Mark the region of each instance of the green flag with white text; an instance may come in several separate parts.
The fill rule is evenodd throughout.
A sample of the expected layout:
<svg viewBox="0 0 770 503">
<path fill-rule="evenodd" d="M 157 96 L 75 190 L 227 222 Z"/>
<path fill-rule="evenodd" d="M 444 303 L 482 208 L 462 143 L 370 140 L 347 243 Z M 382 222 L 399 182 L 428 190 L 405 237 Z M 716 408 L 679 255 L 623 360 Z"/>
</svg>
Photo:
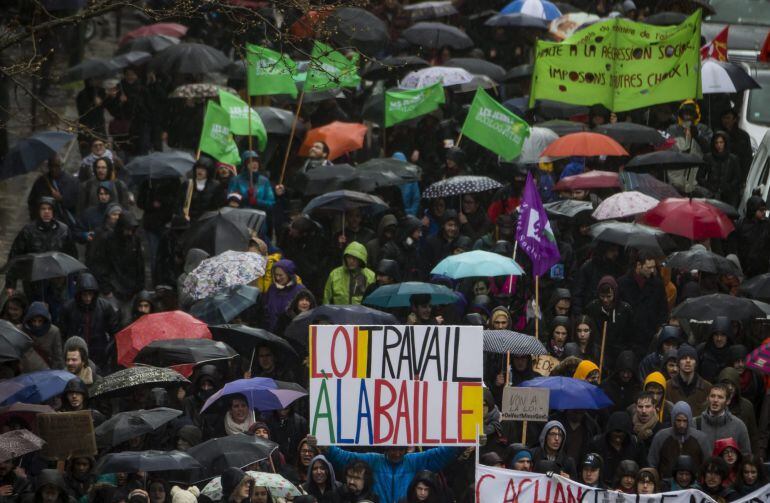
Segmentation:
<svg viewBox="0 0 770 503">
<path fill-rule="evenodd" d="M 343 87 L 356 88 L 360 83 L 360 77 L 358 73 L 358 53 L 354 53 L 353 59 L 349 59 L 341 53 L 336 51 L 331 47 L 321 42 L 315 41 L 304 85 L 305 92 L 318 92 Z"/>
<path fill-rule="evenodd" d="M 243 101 L 240 97 L 228 92 L 220 90 L 219 93 L 220 104 L 229 114 L 231 133 L 237 135 L 255 136 L 257 138 L 258 150 L 264 151 L 267 143 L 267 132 L 261 119 L 257 112 L 252 108 L 249 116 L 249 108 L 247 103 Z"/>
<path fill-rule="evenodd" d="M 481 88 L 478 88 L 462 128 L 462 134 L 502 157 L 505 161 L 511 161 L 520 154 L 524 140 L 530 135 L 530 129 L 527 123 L 500 104 Z"/>
<path fill-rule="evenodd" d="M 296 63 L 289 57 L 280 53 L 264 47 L 248 44 L 246 57 L 247 79 L 248 92 L 250 96 L 286 94 L 296 97 L 298 92 L 292 76 L 296 73 Z"/>
<path fill-rule="evenodd" d="M 237 166 L 240 162 L 240 157 L 238 149 L 231 132 L 229 115 L 227 111 L 213 101 L 209 100 L 208 102 L 199 144 L 200 151 L 208 154 L 220 162 Z"/>
<path fill-rule="evenodd" d="M 409 90 L 401 90 L 387 91 L 385 97 L 385 127 L 389 127 L 395 124 L 432 112 L 445 102 L 445 96 L 442 84 L 439 82 L 435 84 L 424 88 Z"/>
</svg>

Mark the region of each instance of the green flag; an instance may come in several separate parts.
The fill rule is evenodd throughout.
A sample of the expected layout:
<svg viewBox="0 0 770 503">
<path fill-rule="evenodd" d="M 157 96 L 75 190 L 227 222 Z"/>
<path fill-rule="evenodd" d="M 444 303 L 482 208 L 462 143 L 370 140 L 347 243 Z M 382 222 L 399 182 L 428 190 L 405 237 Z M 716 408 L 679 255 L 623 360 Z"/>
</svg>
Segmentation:
<svg viewBox="0 0 770 503">
<path fill-rule="evenodd" d="M 385 95 L 385 127 L 389 127 L 393 125 L 431 112 L 436 109 L 445 102 L 445 96 L 442 84 L 439 82 L 433 85 L 419 89 L 387 91 Z"/>
<path fill-rule="evenodd" d="M 531 106 L 538 98 L 585 106 L 601 104 L 616 112 L 626 111 L 658 104 L 702 97 L 700 77 L 700 34 L 701 14 L 699 10 L 678 26 L 659 27 L 618 18 L 598 23 L 578 32 L 562 43 L 538 41 L 530 98 Z"/>
<path fill-rule="evenodd" d="M 487 94 L 482 88 L 478 88 L 462 128 L 462 134 L 502 157 L 505 161 L 510 161 L 520 154 L 524 140 L 530 135 L 530 129 L 526 122 L 511 112 Z"/>
<path fill-rule="evenodd" d="M 228 112 L 223 108 L 212 101 L 208 101 L 205 117 L 200 139 L 199 146 L 200 151 L 208 154 L 223 163 L 234 165 L 240 164 L 240 157 L 238 148 L 233 138 L 230 128 L 230 121 Z"/>
<path fill-rule="evenodd" d="M 360 77 L 357 72 L 358 56 L 356 52 L 352 60 L 343 55 L 324 43 L 316 41 L 312 51 L 304 86 L 305 92 L 312 92 L 323 91 L 343 87 L 356 88 L 360 83 Z"/>
<path fill-rule="evenodd" d="M 296 68 L 296 63 L 287 56 L 264 47 L 247 44 L 247 77 L 248 91 L 250 96 L 285 94 L 289 94 L 296 98 L 297 90 L 293 78 Z"/>
<path fill-rule="evenodd" d="M 247 103 L 243 101 L 240 97 L 228 92 L 220 90 L 219 93 L 220 105 L 229 113 L 230 127 L 231 133 L 237 135 L 249 135 L 257 137 L 258 148 L 261 152 L 265 149 L 267 142 L 267 132 L 261 119 L 257 112 L 252 108 L 250 112 L 251 116 L 249 118 L 249 108 Z"/>
</svg>

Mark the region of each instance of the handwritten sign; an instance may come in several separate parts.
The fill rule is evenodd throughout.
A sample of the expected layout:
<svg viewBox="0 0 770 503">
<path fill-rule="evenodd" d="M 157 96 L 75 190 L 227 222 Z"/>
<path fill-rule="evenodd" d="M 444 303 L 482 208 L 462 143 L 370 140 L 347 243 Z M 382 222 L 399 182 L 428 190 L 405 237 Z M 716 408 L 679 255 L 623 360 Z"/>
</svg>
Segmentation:
<svg viewBox="0 0 770 503">
<path fill-rule="evenodd" d="M 549 403 L 549 390 L 541 388 L 526 388 L 506 386 L 503 390 L 502 406 L 501 410 L 502 420 L 539 421 L 548 421 Z"/>
<path fill-rule="evenodd" d="M 37 414 L 38 435 L 47 442 L 40 453 L 45 457 L 52 460 L 64 460 L 74 457 L 83 457 L 94 456 L 97 452 L 92 417 L 90 410 L 83 411 L 48 413 Z"/>
<path fill-rule="evenodd" d="M 539 355 L 534 358 L 533 363 L 533 370 L 539 374 L 543 376 L 549 376 L 551 372 L 559 363 L 558 359 L 550 355 Z"/>
</svg>

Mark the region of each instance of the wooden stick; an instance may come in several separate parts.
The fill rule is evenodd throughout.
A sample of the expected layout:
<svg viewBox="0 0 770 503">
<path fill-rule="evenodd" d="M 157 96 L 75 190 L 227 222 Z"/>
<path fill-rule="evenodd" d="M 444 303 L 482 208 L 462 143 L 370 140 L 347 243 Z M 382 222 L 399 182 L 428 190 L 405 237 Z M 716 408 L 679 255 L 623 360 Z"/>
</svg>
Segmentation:
<svg viewBox="0 0 770 503">
<path fill-rule="evenodd" d="M 184 216 L 189 222 L 190 218 L 189 214 L 194 188 L 195 180 L 193 179 L 188 180 L 188 184 L 183 211 Z"/>
<path fill-rule="evenodd" d="M 457 138 L 457 139 L 455 142 L 455 147 L 459 147 L 460 141 L 462 140 L 463 136 L 463 132 L 461 131 Z"/>
<path fill-rule="evenodd" d="M 284 180 L 286 167 L 287 167 L 288 159 L 296 129 L 296 127 L 300 113 L 305 93 L 304 88 L 300 95 L 298 102 L 296 111 L 287 145 L 285 154 L 282 166 L 281 173 L 279 181 L 279 185 L 282 185 Z"/>
<path fill-rule="evenodd" d="M 604 355 L 605 349 L 606 336 L 607 328 L 607 321 L 604 321 L 603 325 L 602 334 L 601 346 L 600 353 L 600 358 L 599 369 L 600 373 L 599 378 L 599 383 L 601 383 L 601 379 L 603 368 Z"/>
<path fill-rule="evenodd" d="M 522 436 L 521 443 L 525 445 L 526 446 L 528 421 L 524 420 L 522 424 Z"/>
<path fill-rule="evenodd" d="M 536 275 L 535 278 L 535 320 L 535 338 L 539 340 L 539 318 L 540 314 L 539 301 L 539 276 Z"/>
<path fill-rule="evenodd" d="M 253 149 L 251 129 L 251 111 L 252 105 L 251 96 L 247 91 L 248 117 L 248 150 L 252 151 Z"/>
</svg>

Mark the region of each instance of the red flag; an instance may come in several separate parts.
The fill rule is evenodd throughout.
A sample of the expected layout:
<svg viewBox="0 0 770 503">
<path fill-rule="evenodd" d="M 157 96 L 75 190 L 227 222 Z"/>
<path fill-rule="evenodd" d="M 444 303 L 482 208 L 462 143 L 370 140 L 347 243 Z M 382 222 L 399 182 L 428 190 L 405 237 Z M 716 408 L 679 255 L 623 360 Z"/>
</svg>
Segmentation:
<svg viewBox="0 0 770 503">
<path fill-rule="evenodd" d="M 701 58 L 702 60 L 710 58 L 720 61 L 727 61 L 727 52 L 728 36 L 729 24 L 709 43 L 705 45 L 701 48 Z"/>
<path fill-rule="evenodd" d="M 770 61 L 770 33 L 765 39 L 765 40 L 758 56 L 758 61 L 765 62 Z"/>
</svg>

